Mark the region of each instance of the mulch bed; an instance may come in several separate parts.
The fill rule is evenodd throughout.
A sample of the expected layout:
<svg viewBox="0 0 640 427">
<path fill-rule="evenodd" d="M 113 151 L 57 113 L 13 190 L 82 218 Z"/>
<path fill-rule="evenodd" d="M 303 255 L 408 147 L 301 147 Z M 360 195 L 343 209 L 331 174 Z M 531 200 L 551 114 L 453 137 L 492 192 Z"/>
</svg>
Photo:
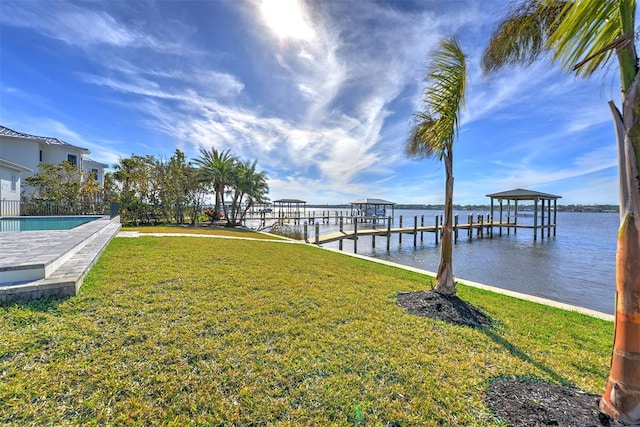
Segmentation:
<svg viewBox="0 0 640 427">
<path fill-rule="evenodd" d="M 449 296 L 433 292 L 423 292 L 399 292 L 397 298 L 397 304 L 404 308 L 410 313 L 415 315 L 437 319 L 460 325 L 476 327 L 492 326 L 492 319 L 474 306 L 456 296 Z"/>
<path fill-rule="evenodd" d="M 598 395 L 586 393 L 570 388 L 540 381 L 535 381 L 516 378 L 502 378 L 496 380 L 488 387 L 485 400 L 489 408 L 499 417 L 512 427 L 562 426 L 569 427 L 616 427 L 624 425 L 599 412 L 598 407 Z M 398 293 L 397 304 L 412 314 L 442 320 L 454 324 L 480 328 L 493 326 L 494 321 L 479 309 L 455 296 L 448 296 L 430 291 Z"/>
</svg>

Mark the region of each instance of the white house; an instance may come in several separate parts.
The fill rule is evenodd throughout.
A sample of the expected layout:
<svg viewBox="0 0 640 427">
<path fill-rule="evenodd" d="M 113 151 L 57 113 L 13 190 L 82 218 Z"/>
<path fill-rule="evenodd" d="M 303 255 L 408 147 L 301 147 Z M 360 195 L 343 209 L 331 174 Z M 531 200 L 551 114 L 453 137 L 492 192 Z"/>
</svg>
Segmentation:
<svg viewBox="0 0 640 427">
<path fill-rule="evenodd" d="M 0 157 L 0 216 L 20 216 L 21 174 L 34 172 L 30 169 Z"/>
<path fill-rule="evenodd" d="M 38 136 L 15 131 L 0 125 L 0 158 L 26 168 L 31 171 L 24 171 L 21 177 L 25 178 L 38 172 L 38 164 L 43 163 L 61 164 L 64 160 L 74 165 L 83 172 L 83 176 L 89 176 L 89 174 L 94 173 L 97 181 L 102 185 L 104 184 L 104 170 L 108 165 L 97 162 L 86 157 L 91 152 L 87 149 L 75 146 L 64 141 L 54 137 Z"/>
</svg>

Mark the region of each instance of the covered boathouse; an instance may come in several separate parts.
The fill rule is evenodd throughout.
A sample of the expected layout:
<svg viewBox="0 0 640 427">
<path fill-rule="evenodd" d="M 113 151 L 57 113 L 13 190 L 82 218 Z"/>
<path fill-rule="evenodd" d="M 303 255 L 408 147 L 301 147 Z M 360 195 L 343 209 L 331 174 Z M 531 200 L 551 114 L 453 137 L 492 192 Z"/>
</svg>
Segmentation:
<svg viewBox="0 0 640 427">
<path fill-rule="evenodd" d="M 306 201 L 297 199 L 280 199 L 273 202 L 274 209 L 279 219 L 280 218 L 286 218 L 298 220 L 306 215 Z"/>
<path fill-rule="evenodd" d="M 516 189 L 507 191 L 485 195 L 491 199 L 491 204 L 490 213 L 493 225 L 499 227 L 501 236 L 503 227 L 507 228 L 507 233 L 513 228 L 515 234 L 518 228 L 528 228 L 533 229 L 533 238 L 536 242 L 538 230 L 540 230 L 540 237 L 544 241 L 544 231 L 547 230 L 547 237 L 551 236 L 551 230 L 553 230 L 553 236 L 556 236 L 557 200 L 560 196 L 523 189 Z M 524 225 L 518 224 L 518 201 L 533 201 L 533 224 Z M 498 222 L 494 214 L 494 199 L 499 201 Z M 541 204 L 540 211 L 540 222 L 538 219 L 538 209 L 539 203 Z M 507 201 L 506 208 L 506 213 L 504 210 L 503 201 Z M 512 213 L 511 206 L 511 201 L 514 201 L 514 208 Z M 553 214 L 551 210 L 551 203 L 553 200 Z M 546 203 L 546 216 L 545 213 L 545 201 Z"/>
<path fill-rule="evenodd" d="M 394 219 L 394 207 L 396 203 L 381 199 L 369 198 L 361 199 L 351 202 L 351 216 L 360 220 L 361 223 L 370 220 L 374 222 L 380 219 L 384 219 L 390 216 Z M 389 209 L 390 207 L 391 214 L 389 214 Z"/>
</svg>

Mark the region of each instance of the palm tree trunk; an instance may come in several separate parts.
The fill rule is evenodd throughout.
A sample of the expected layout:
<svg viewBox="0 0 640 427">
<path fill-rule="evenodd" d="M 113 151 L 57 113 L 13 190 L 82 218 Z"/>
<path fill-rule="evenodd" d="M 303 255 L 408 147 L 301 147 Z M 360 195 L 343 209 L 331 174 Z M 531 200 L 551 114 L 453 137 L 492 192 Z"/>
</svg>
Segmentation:
<svg viewBox="0 0 640 427">
<path fill-rule="evenodd" d="M 225 220 L 228 220 L 226 211 L 225 210 L 225 206 L 224 193 L 225 187 L 224 183 L 221 183 L 218 192 L 220 196 L 220 205 L 219 209 L 223 212 L 225 216 Z"/>
<path fill-rule="evenodd" d="M 452 150 L 447 150 L 444 157 L 444 161 L 446 172 L 444 218 L 442 228 L 443 232 L 442 237 L 440 262 L 437 275 L 434 291 L 443 294 L 450 295 L 454 295 L 456 291 L 452 269 L 452 233 L 453 211 L 453 189 L 454 185 L 453 168 Z"/>
<path fill-rule="evenodd" d="M 640 97 L 638 92 L 640 79 L 640 72 L 634 80 L 631 90 L 626 94 L 623 105 L 623 117 L 612 102 L 609 103 L 613 115 L 618 144 L 620 185 L 620 208 L 621 224 L 618 235 L 616 259 L 616 305 L 614 343 L 610 375 L 605 391 L 600 402 L 600 410 L 610 416 L 626 423 L 635 425 L 640 423 L 640 179 L 638 175 L 638 161 L 635 149 L 640 141 Z"/>
</svg>

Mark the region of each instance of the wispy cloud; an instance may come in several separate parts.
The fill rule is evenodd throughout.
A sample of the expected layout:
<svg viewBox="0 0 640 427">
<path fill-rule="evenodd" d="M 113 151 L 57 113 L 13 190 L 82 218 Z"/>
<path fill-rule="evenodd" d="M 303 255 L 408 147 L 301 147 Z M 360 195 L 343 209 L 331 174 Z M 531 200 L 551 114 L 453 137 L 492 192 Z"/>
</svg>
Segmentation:
<svg viewBox="0 0 640 427">
<path fill-rule="evenodd" d="M 404 158 L 403 149 L 413 112 L 419 109 L 429 55 L 441 37 L 457 33 L 470 61 L 469 95 L 456 148 L 456 169 L 465 178 L 457 180 L 456 196 L 471 198 L 517 186 L 540 186 L 580 179 L 589 180 L 615 165 L 615 155 L 601 139 L 609 117 L 605 102 L 585 95 L 584 82 L 568 78 L 546 63 L 501 73 L 488 79 L 480 75 L 479 60 L 487 32 L 503 8 L 497 2 L 361 2 L 256 0 L 248 2 L 48 2 L 44 9 L 41 3 L 2 1 L 1 25 L 30 31 L 64 48 L 70 64 L 66 73 L 79 82 L 73 100 L 79 103 L 83 91 L 104 109 L 114 108 L 113 123 L 136 128 L 135 143 L 106 136 L 93 138 L 84 137 L 79 126 L 60 127 L 64 121 L 52 100 L 24 87 L 1 87 L 12 99 L 47 105 L 53 121 L 44 123 L 55 132 L 91 149 L 96 159 L 110 162 L 139 150 L 167 157 L 178 147 L 193 158 L 201 148 L 229 149 L 244 159 L 259 159 L 259 167 L 268 171 L 274 196 L 313 194 L 319 201 L 371 196 L 437 204 L 442 198 L 444 169 L 436 161 L 412 162 Z M 279 6 L 276 14 L 267 10 Z"/>
</svg>

